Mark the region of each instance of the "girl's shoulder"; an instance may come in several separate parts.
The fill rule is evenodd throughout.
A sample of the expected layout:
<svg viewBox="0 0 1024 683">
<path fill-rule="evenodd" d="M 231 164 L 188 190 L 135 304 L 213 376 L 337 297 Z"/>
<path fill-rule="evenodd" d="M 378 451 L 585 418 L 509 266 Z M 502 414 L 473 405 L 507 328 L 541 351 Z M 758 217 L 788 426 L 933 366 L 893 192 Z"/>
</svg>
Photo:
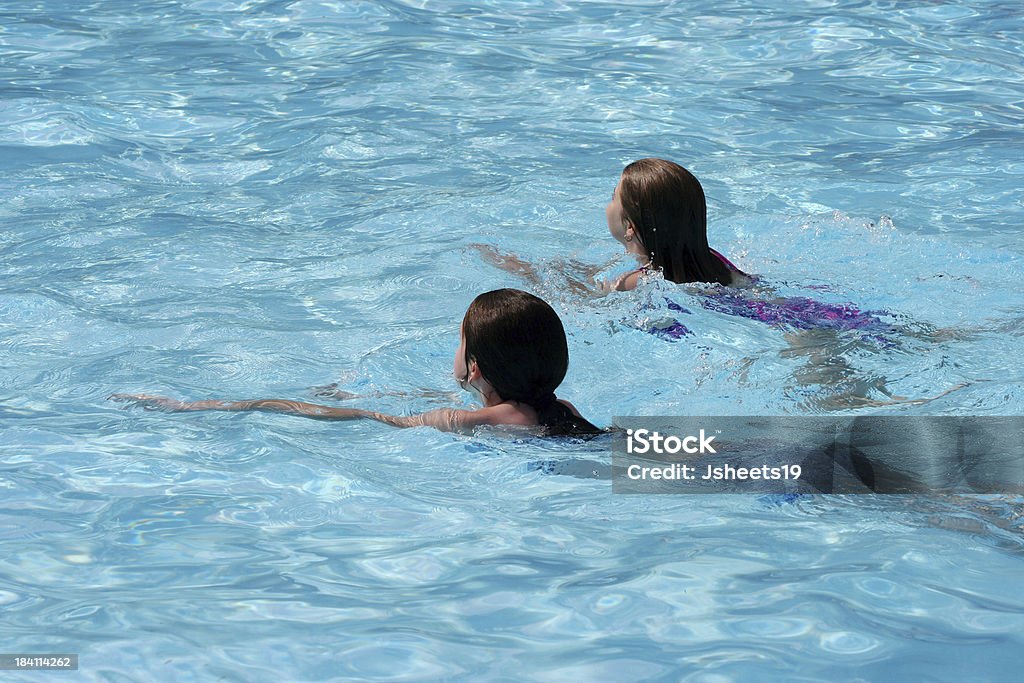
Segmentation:
<svg viewBox="0 0 1024 683">
<path fill-rule="evenodd" d="M 564 399 L 558 399 L 558 402 L 564 405 L 577 417 L 583 418 L 578 409 L 570 402 Z"/>
<path fill-rule="evenodd" d="M 438 409 L 410 418 L 410 422 L 401 426 L 428 426 L 451 432 L 470 432 L 480 426 L 514 425 L 519 426 L 533 426 L 537 424 L 536 415 L 531 415 L 513 405 L 505 403 L 473 410 L 449 408 Z"/>
<path fill-rule="evenodd" d="M 521 404 L 509 401 L 497 405 L 485 407 L 474 411 L 466 411 L 467 426 L 496 425 L 506 425 L 537 426 L 537 417 L 535 412 Z"/>
</svg>

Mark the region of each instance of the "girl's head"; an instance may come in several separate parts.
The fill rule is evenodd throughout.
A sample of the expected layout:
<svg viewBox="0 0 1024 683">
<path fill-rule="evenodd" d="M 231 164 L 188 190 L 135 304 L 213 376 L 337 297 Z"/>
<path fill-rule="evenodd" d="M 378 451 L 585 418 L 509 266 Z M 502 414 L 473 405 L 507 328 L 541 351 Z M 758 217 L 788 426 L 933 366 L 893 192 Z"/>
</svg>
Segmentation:
<svg viewBox="0 0 1024 683">
<path fill-rule="evenodd" d="M 454 362 L 454 374 L 464 388 L 473 384 L 475 377 L 484 380 L 503 401 L 515 401 L 530 405 L 537 412 L 539 421 L 551 433 L 565 433 L 579 431 L 597 431 L 594 426 L 575 416 L 564 404 L 557 401 L 554 391 L 564 379 L 568 366 L 568 348 L 564 328 L 557 314 L 545 301 L 524 291 L 512 289 L 499 289 L 479 295 L 470 305 L 463 319 L 461 343 Z"/>
<path fill-rule="evenodd" d="M 707 240 L 706 227 L 707 223 L 705 194 L 698 180 L 682 166 L 662 159 L 649 158 L 636 161 L 626 166 L 606 211 L 610 233 L 632 252 L 649 257 L 653 266 L 660 269 L 666 279 L 675 282 L 717 282 L 728 285 L 732 280 L 729 270 L 711 251 Z"/>
<path fill-rule="evenodd" d="M 543 300 L 526 292 L 513 289 L 499 289 L 479 295 L 471 304 L 462 322 L 462 344 L 455 360 L 455 375 L 465 382 L 474 367 L 502 399 L 531 404 L 551 397 L 564 378 L 568 367 L 568 348 L 563 326 L 555 311 Z"/>
</svg>

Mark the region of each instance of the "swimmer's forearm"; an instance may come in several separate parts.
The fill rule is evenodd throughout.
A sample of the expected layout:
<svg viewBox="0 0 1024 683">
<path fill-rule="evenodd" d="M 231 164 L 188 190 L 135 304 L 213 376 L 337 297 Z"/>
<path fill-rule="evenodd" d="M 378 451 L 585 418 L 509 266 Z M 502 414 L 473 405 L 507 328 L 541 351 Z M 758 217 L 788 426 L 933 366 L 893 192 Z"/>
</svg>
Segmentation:
<svg viewBox="0 0 1024 683">
<path fill-rule="evenodd" d="M 157 410 L 169 412 L 216 411 L 254 411 L 273 412 L 326 420 L 345 420 L 369 417 L 368 411 L 349 408 L 338 408 L 296 401 L 277 399 L 263 399 L 236 401 L 216 400 L 182 401 L 168 397 L 146 394 L 117 393 L 108 396 L 108 400 L 131 404 L 149 410 Z"/>
<path fill-rule="evenodd" d="M 298 401 L 275 399 L 257 399 L 238 401 L 209 400 L 182 402 L 179 407 L 169 407 L 176 411 L 251 411 L 270 412 L 295 415 L 313 419 L 330 420 L 345 420 L 358 419 L 372 416 L 369 412 L 361 409 L 332 407 Z"/>
<path fill-rule="evenodd" d="M 603 284 L 594 277 L 602 268 L 583 264 L 575 260 L 560 260 L 553 263 L 553 267 L 564 280 L 567 288 L 577 294 L 585 296 L 601 296 L 606 293 Z M 544 285 L 544 278 L 536 266 L 511 253 L 504 253 L 489 245 L 474 244 L 470 246 L 478 251 L 486 261 L 501 269 L 523 278 L 534 286 Z"/>
<path fill-rule="evenodd" d="M 258 411 L 291 414 L 314 419 L 331 420 L 370 419 L 393 426 L 403 428 L 421 426 L 444 428 L 450 421 L 451 410 L 444 409 L 413 416 L 396 416 L 378 412 L 352 408 L 338 408 L 298 401 L 271 399 L 229 402 L 213 400 L 191 402 L 186 404 L 185 410 Z"/>
<path fill-rule="evenodd" d="M 313 419 L 334 420 L 371 419 L 392 426 L 403 428 L 422 426 L 432 427 L 445 431 L 457 431 L 463 427 L 457 416 L 457 411 L 450 409 L 440 409 L 413 416 L 396 416 L 378 412 L 352 408 L 338 408 L 297 401 L 272 399 L 230 402 L 213 400 L 191 402 L 186 404 L 185 410 L 262 411 L 297 415 Z"/>
<path fill-rule="evenodd" d="M 171 412 L 220 411 L 236 412 L 249 411 L 271 412 L 323 420 L 339 420 L 370 419 L 401 428 L 421 426 L 429 426 L 445 431 L 461 431 L 481 423 L 479 419 L 472 417 L 475 413 L 450 409 L 440 409 L 413 416 L 397 416 L 355 408 L 340 408 L 299 401 L 276 399 L 262 399 L 235 401 L 217 400 L 183 401 L 167 397 L 144 394 L 112 394 L 108 399 L 131 404 L 150 410 L 158 410 Z"/>
<path fill-rule="evenodd" d="M 334 420 L 371 419 L 392 426 L 403 428 L 427 426 L 447 431 L 457 431 L 463 427 L 456 416 L 456 411 L 449 409 L 440 409 L 417 415 L 407 416 L 396 416 L 378 412 L 352 408 L 338 408 L 297 401 L 272 399 L 230 402 L 213 400 L 190 402 L 185 410 L 261 411 L 296 415 L 313 419 Z"/>
<path fill-rule="evenodd" d="M 534 285 L 541 285 L 543 281 L 535 266 L 510 253 L 504 253 L 489 245 L 481 244 L 473 244 L 469 247 L 476 249 L 487 262 L 503 270 L 522 277 Z"/>
</svg>

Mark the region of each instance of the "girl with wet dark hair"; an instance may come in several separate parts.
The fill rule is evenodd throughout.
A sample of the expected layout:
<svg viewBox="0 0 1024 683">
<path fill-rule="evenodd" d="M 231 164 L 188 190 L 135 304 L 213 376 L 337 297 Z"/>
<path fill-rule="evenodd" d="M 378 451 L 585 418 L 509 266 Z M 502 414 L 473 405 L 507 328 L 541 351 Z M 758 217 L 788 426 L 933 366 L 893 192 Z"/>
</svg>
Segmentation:
<svg viewBox="0 0 1024 683">
<path fill-rule="evenodd" d="M 189 402 L 143 394 L 113 394 L 109 399 L 169 412 L 202 411 L 259 411 L 283 413 L 324 420 L 372 419 L 399 427 L 430 426 L 446 431 L 467 431 L 482 425 L 517 425 L 540 428 L 546 435 L 579 435 L 596 434 L 602 431 L 582 417 L 571 403 L 557 398 L 554 392 L 564 379 L 568 366 L 568 348 L 563 326 L 555 311 L 544 301 L 529 293 L 513 289 L 501 289 L 482 294 L 473 301 L 463 319 L 460 345 L 454 360 L 454 374 L 461 387 L 476 393 L 484 404 L 483 408 L 471 411 L 446 408 L 412 416 L 395 416 L 354 408 L 339 408 L 297 401 L 274 399 L 235 401 L 208 400 Z"/>
<path fill-rule="evenodd" d="M 462 344 L 455 358 L 455 373 L 462 387 L 474 390 L 487 406 L 509 405 L 509 424 L 541 424 L 549 434 L 595 433 L 599 430 L 580 416 L 569 402 L 557 399 L 554 392 L 564 379 L 568 366 L 568 349 L 563 325 L 555 312 L 546 302 L 531 294 L 517 289 L 500 289 L 480 295 L 470 305 L 462 323 Z"/>
<path fill-rule="evenodd" d="M 565 272 L 567 283 L 573 290 L 604 294 L 610 291 L 635 290 L 642 278 L 660 273 L 664 279 L 678 284 L 702 283 L 722 286 L 696 291 L 694 301 L 704 308 L 760 321 L 785 330 L 814 330 L 857 331 L 870 336 L 881 345 L 891 343 L 882 336 L 893 331 L 893 326 L 870 311 L 862 311 L 854 305 L 825 303 L 805 297 L 778 297 L 759 276 L 744 273 L 727 258 L 709 246 L 707 235 L 707 211 L 704 191 L 696 177 L 681 165 L 660 158 L 643 158 L 628 164 L 624 169 L 606 208 L 606 220 L 609 232 L 638 261 L 623 272 L 604 280 L 593 279 L 598 269 L 584 273 L 585 282 Z M 499 267 L 522 276 L 538 286 L 543 282 L 536 268 L 516 257 L 483 245 L 476 245 L 486 259 Z M 668 318 L 649 328 L 651 333 L 668 339 L 678 339 L 691 333 L 679 319 Z M 686 307 L 666 297 L 664 302 L 672 313 L 689 313 Z"/>
<path fill-rule="evenodd" d="M 708 244 L 706 199 L 699 181 L 687 169 L 673 162 L 655 158 L 645 158 L 633 162 L 626 166 L 606 209 L 606 217 L 610 234 L 640 261 L 640 267 L 616 279 L 609 288 L 621 291 L 633 289 L 642 275 L 651 271 L 660 271 L 665 279 L 677 283 L 716 283 L 727 286 L 749 284 L 750 278 Z"/>
<path fill-rule="evenodd" d="M 720 253 L 710 248 L 707 236 L 707 208 L 703 188 L 695 176 L 679 164 L 658 158 L 646 158 L 632 162 L 625 167 L 606 208 L 606 220 L 611 235 L 625 247 L 628 254 L 636 258 L 639 266 L 607 280 L 593 279 L 599 269 L 583 268 L 583 281 L 568 270 L 564 272 L 569 288 L 580 292 L 601 293 L 634 290 L 642 276 L 660 272 L 665 279 L 677 283 L 715 283 L 727 286 L 748 286 L 757 280 L 743 272 Z M 536 286 L 544 283 L 538 268 L 516 256 L 487 245 L 472 245 L 492 264 L 523 277 Z"/>
<path fill-rule="evenodd" d="M 621 291 L 634 289 L 642 276 L 660 271 L 665 279 L 677 283 L 717 283 L 731 288 L 707 292 L 697 300 L 704 308 L 761 321 L 788 330 L 856 330 L 872 336 L 881 344 L 890 343 L 881 334 L 893 331 L 892 325 L 883 321 L 873 312 L 865 312 L 850 304 L 830 304 L 799 296 L 781 298 L 774 295 L 759 277 L 746 274 L 708 245 L 706 201 L 701 184 L 689 171 L 674 162 L 655 158 L 645 158 L 630 163 L 625 168 L 606 209 L 606 217 L 610 233 L 640 262 L 640 266 L 613 280 L 608 288 Z M 690 332 L 681 322 L 673 321 L 653 331 L 660 336 L 676 339 Z M 684 307 L 666 298 L 669 310 L 685 312 Z M 750 285 L 760 285 L 757 292 L 738 289 Z"/>
</svg>

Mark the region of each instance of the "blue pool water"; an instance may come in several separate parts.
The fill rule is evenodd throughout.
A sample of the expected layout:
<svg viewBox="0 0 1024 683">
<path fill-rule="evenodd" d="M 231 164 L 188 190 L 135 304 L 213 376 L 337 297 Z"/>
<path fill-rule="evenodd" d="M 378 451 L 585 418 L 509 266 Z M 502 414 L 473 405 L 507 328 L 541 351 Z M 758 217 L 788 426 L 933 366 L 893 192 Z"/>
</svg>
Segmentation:
<svg viewBox="0 0 1024 683">
<path fill-rule="evenodd" d="M 524 282 L 488 264 L 470 244 L 490 244 L 535 263 L 548 280 L 536 290 L 557 308 L 570 335 L 571 371 L 559 393 L 601 426 L 617 415 L 798 414 L 856 410 L 930 414 L 1021 414 L 1024 409 L 1023 203 L 1024 21 L 1015 3 L 794 2 L 653 2 L 197 1 L 72 3 L 42 0 L 0 7 L 0 641 L 4 652 L 79 652 L 82 681 L 565 680 L 1005 680 L 1019 675 L 1024 629 L 1024 538 L 1019 498 L 617 496 L 608 481 L 585 476 L 609 461 L 608 442 L 560 443 L 482 433 L 478 438 L 360 423 L 330 424 L 264 414 L 168 414 L 125 409 L 104 399 L 113 391 L 145 391 L 187 398 L 309 397 L 324 383 L 365 396 L 351 403 L 402 413 L 467 402 L 450 377 L 460 318 L 477 292 Z M 767 324 L 702 305 L 702 293 L 662 282 L 593 300 L 562 286 L 560 259 L 603 267 L 620 251 L 605 229 L 603 209 L 624 163 L 646 155 L 676 159 L 701 178 L 709 197 L 711 244 L 784 295 L 880 311 L 894 341 Z M 677 340 L 647 333 L 674 319 L 692 332 Z M 37 681 L 47 674 L 4 672 L 4 680 Z"/>
</svg>

